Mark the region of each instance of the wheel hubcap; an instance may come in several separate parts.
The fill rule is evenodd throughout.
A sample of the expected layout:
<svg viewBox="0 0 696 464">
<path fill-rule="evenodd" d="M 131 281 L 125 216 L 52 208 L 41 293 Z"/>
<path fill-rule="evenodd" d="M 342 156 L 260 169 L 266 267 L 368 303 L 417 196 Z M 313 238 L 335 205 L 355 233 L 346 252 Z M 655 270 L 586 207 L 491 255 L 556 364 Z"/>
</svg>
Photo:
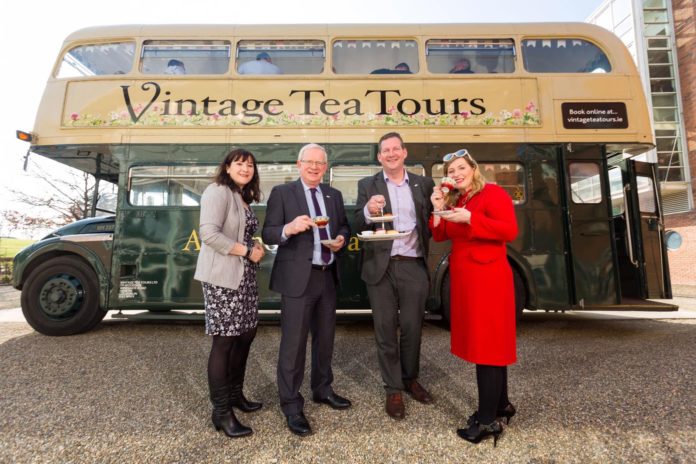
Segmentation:
<svg viewBox="0 0 696 464">
<path fill-rule="evenodd" d="M 39 295 L 39 302 L 44 313 L 53 318 L 65 318 L 70 316 L 76 312 L 82 303 L 84 295 L 84 290 L 79 280 L 72 276 L 63 274 L 54 276 L 48 279 L 42 288 Z"/>
</svg>

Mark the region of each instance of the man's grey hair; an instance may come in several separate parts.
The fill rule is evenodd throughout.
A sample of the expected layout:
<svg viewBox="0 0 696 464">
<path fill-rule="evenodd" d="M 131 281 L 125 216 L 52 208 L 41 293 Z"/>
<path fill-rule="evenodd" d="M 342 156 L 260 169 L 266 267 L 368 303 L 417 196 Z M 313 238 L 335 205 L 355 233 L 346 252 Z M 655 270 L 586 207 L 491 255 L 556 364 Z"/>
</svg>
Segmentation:
<svg viewBox="0 0 696 464">
<path fill-rule="evenodd" d="M 320 149 L 324 154 L 325 161 L 328 161 L 328 156 L 326 151 L 325 148 L 318 144 L 314 143 L 310 143 L 302 147 L 299 152 L 298 157 L 298 161 L 301 161 L 305 152 L 311 149 Z"/>
</svg>

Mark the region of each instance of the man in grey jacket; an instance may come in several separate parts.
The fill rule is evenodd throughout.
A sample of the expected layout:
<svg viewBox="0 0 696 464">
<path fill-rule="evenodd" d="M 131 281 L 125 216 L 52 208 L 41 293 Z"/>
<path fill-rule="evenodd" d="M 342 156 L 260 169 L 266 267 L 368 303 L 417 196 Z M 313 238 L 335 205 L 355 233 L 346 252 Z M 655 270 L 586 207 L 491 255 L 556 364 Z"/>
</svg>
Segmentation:
<svg viewBox="0 0 696 464">
<path fill-rule="evenodd" d="M 358 196 L 355 214 L 355 225 L 358 231 L 372 230 L 382 226 L 369 218 L 389 213 L 393 214 L 394 220 L 385 224 L 399 231 L 412 231 L 408 236 L 397 240 L 367 241 L 361 245 L 363 255 L 361 276 L 366 284 L 373 315 L 379 365 L 386 392 L 386 412 L 391 417 L 398 420 L 405 418 L 405 408 L 401 392 L 406 391 L 417 401 L 428 404 L 433 401 L 431 396 L 418 382 L 422 325 L 429 288 L 429 276 L 426 262 L 431 234 L 427 224 L 433 208 L 430 199 L 434 186 L 433 179 L 406 172 L 405 165 L 407 150 L 400 135 L 392 131 L 380 138 L 378 159 L 384 170 L 372 176 L 361 179 L 358 184 Z"/>
</svg>

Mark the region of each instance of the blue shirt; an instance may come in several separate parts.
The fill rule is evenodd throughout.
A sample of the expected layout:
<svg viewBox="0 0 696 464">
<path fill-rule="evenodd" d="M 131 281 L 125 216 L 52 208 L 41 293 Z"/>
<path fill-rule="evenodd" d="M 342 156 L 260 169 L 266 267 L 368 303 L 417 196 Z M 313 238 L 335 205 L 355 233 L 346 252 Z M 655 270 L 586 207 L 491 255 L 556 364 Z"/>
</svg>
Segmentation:
<svg viewBox="0 0 696 464">
<path fill-rule="evenodd" d="M 323 216 L 328 216 L 323 194 L 319 185 L 316 188 L 317 192 L 316 194 L 317 200 L 322 211 L 319 212 L 315 211 L 314 204 L 312 197 L 311 187 L 307 186 L 301 178 L 300 180 L 304 191 L 310 214 L 310 217 Z M 313 227 L 314 245 L 313 251 L 312 264 L 321 265 L 325 265 L 321 256 L 321 245 L 318 227 Z M 284 227 L 281 236 L 281 242 L 285 243 L 288 239 L 284 232 L 285 228 Z M 329 238 L 332 238 L 330 227 L 328 224 L 325 228 Z M 334 263 L 335 258 L 334 253 L 331 251 L 331 258 L 328 264 Z"/>
<path fill-rule="evenodd" d="M 409 236 L 394 240 L 391 251 L 391 256 L 399 255 L 404 256 L 418 257 L 422 256 L 416 228 L 417 224 L 415 206 L 409 182 L 408 172 L 404 171 L 404 178 L 401 183 L 397 184 L 389 179 L 383 171 L 384 177 L 388 190 L 392 213 L 396 216 L 393 222 L 393 229 L 400 231 L 413 231 Z M 364 209 L 365 218 L 367 223 L 371 223 L 369 212 L 366 205 Z"/>
</svg>

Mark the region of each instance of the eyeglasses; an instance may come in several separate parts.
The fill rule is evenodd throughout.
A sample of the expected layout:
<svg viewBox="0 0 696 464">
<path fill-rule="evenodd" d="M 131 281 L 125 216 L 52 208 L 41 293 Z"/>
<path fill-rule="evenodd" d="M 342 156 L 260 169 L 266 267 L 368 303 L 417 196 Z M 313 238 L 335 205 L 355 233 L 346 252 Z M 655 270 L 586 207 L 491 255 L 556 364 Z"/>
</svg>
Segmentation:
<svg viewBox="0 0 696 464">
<path fill-rule="evenodd" d="M 473 161 L 473 159 L 467 149 L 461 149 L 457 151 L 452 153 L 446 154 L 443 158 L 443 162 L 448 162 L 454 159 L 454 158 L 467 157 L 471 160 Z"/>
<path fill-rule="evenodd" d="M 313 167 L 321 167 L 327 165 L 327 162 L 325 161 L 317 161 L 305 160 L 301 160 L 299 161 Z"/>
</svg>

